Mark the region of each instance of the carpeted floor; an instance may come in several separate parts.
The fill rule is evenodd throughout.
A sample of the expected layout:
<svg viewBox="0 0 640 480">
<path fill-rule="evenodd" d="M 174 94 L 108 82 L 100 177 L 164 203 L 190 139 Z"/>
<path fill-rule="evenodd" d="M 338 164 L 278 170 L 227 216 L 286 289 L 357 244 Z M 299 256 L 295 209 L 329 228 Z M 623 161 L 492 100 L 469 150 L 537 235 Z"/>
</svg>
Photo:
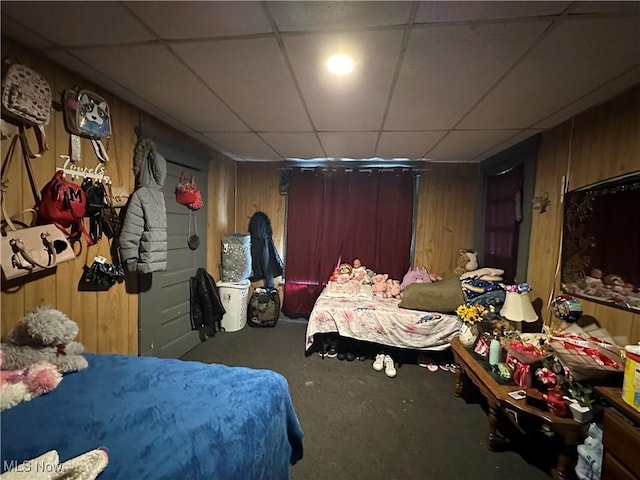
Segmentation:
<svg viewBox="0 0 640 480">
<path fill-rule="evenodd" d="M 348 479 L 387 480 L 470 479 L 474 480 L 509 479 L 533 480 L 550 478 L 547 465 L 539 461 L 544 442 L 530 440 L 520 441 L 509 450 L 501 452 L 490 452 L 486 447 L 487 418 L 481 398 L 472 386 L 466 390 L 464 399 L 453 396 L 455 375 L 446 371 L 431 372 L 415 364 L 405 363 L 399 368 L 397 377 L 392 379 L 372 369 L 372 360 L 347 362 L 332 358 L 323 359 L 316 354 L 306 357 L 304 351 L 305 321 L 281 318 L 277 326 L 271 329 L 257 329 L 246 327 L 238 332 L 220 333 L 185 354 L 183 359 L 275 370 L 288 378 L 293 403 L 304 431 L 304 458 L 291 469 L 292 480 L 344 480 Z M 440 360 L 451 361 L 446 352 Z"/>
</svg>

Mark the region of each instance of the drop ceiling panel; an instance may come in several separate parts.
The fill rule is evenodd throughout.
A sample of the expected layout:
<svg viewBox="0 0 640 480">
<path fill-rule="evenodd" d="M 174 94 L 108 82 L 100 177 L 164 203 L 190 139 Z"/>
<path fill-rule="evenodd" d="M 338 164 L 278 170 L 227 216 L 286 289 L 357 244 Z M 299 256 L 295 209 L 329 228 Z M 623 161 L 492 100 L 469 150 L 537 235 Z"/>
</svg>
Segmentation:
<svg viewBox="0 0 640 480">
<path fill-rule="evenodd" d="M 374 130 L 380 129 L 397 59 L 400 52 L 402 31 L 386 31 L 384 32 L 368 32 L 346 35 L 314 35 L 290 37 L 285 38 L 285 46 L 301 88 L 304 100 L 312 117 L 312 121 L 316 129 L 325 131 Z M 353 74 L 341 77 L 330 74 L 324 66 L 328 57 L 337 52 L 348 53 L 353 57 L 356 64 Z"/>
<path fill-rule="evenodd" d="M 426 157 L 436 161 L 459 162 L 464 162 L 470 160 L 479 154 L 491 149 L 518 133 L 517 130 L 475 131 L 466 131 L 461 130 L 450 132 L 437 146 L 427 153 Z"/>
<path fill-rule="evenodd" d="M 132 10 L 145 23 L 163 39 L 180 39 L 201 38 L 255 34 L 271 32 L 271 28 L 260 2 L 246 1 L 227 2 L 223 1 L 194 2 L 190 1 L 163 1 L 161 2 L 127 2 L 126 6 Z"/>
<path fill-rule="evenodd" d="M 420 159 L 428 151 L 447 133 L 441 130 L 440 132 L 382 132 L 375 154 L 376 157 L 388 159 L 397 158 Z"/>
<path fill-rule="evenodd" d="M 571 14 L 605 13 L 619 12 L 623 13 L 624 12 L 634 14 L 640 14 L 640 2 L 634 1 L 578 1 L 573 3 L 570 9 Z"/>
<path fill-rule="evenodd" d="M 532 16 L 541 16 L 561 13 L 570 3 L 557 1 L 533 2 L 495 1 L 490 2 L 480 1 L 424 1 L 419 4 L 416 16 L 415 23 L 446 22 L 455 22 L 482 19 L 497 19 L 518 18 Z"/>
<path fill-rule="evenodd" d="M 72 52 L 82 60 L 92 65 L 135 94 L 143 97 L 149 102 L 155 105 L 192 129 L 209 131 L 224 130 L 247 131 L 247 129 L 231 111 L 223 104 L 182 64 L 162 45 L 82 49 Z"/>
<path fill-rule="evenodd" d="M 311 126 L 299 96 L 275 38 L 264 38 L 210 42 L 202 42 L 187 44 L 175 44 L 171 46 L 204 82 L 208 84 L 254 131 L 310 131 Z"/>
<path fill-rule="evenodd" d="M 319 133 L 320 140 L 328 157 L 333 158 L 368 159 L 374 157 L 374 150 L 378 135 L 373 132 L 354 132 L 350 133 Z"/>
<path fill-rule="evenodd" d="M 531 22 L 507 25 L 463 26 L 414 30 L 411 35 L 384 128 L 390 130 L 429 129 L 445 129 L 453 127 L 467 112 L 514 63 L 545 29 L 549 22 Z"/>
<path fill-rule="evenodd" d="M 504 141 L 497 144 L 492 148 L 477 156 L 469 159 L 473 162 L 478 162 L 501 152 L 512 146 L 513 146 L 541 132 L 543 130 L 530 129 L 526 129 L 528 130 L 523 130 L 513 136 L 508 138 Z"/>
<path fill-rule="evenodd" d="M 68 1 L 8 2 L 4 1 L 2 5 L 2 15 L 6 14 L 24 24 L 30 25 L 31 29 L 37 32 L 57 45 L 70 46 L 118 44 L 137 41 L 148 41 L 154 39 L 150 32 L 143 26 L 122 6 L 121 2 L 92 2 L 89 9 L 81 2 Z M 57 17 L 60 22 L 50 20 Z"/>
<path fill-rule="evenodd" d="M 33 49 L 39 49 L 52 46 L 52 43 L 42 37 L 36 32 L 33 31 L 28 28 L 4 15 L 2 15 L 1 28 L 2 35 L 5 35 L 10 38 L 17 38 L 24 39 L 21 43 L 26 46 Z"/>
<path fill-rule="evenodd" d="M 222 152 L 225 153 L 235 154 L 249 160 L 281 160 L 281 157 L 259 137 L 253 133 L 205 133 L 205 135 L 223 148 Z"/>
<path fill-rule="evenodd" d="M 305 133 L 261 133 L 262 138 L 285 158 L 309 159 L 320 158 L 325 156 L 315 134 L 307 132 Z"/>
<path fill-rule="evenodd" d="M 280 32 L 331 30 L 350 28 L 374 27 L 386 25 L 400 25 L 407 22 L 412 2 L 399 1 L 361 2 L 331 2 L 327 1 L 319 2 L 292 1 L 290 2 L 267 2 L 267 6 L 276 22 Z"/>
<path fill-rule="evenodd" d="M 531 54 L 506 77 L 504 81 L 481 102 L 460 125 L 461 128 L 500 128 L 527 127 L 535 124 L 552 112 L 558 111 L 616 76 L 621 74 L 640 62 L 640 31 L 637 17 L 625 18 L 583 19 L 564 22 L 551 32 Z"/>
</svg>

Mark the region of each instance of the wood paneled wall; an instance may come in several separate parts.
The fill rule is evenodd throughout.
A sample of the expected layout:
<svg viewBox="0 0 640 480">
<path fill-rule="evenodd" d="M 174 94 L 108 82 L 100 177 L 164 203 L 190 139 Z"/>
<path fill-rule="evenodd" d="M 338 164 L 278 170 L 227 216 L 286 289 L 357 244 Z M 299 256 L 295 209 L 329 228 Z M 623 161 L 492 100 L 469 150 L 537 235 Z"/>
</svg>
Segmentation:
<svg viewBox="0 0 640 480">
<path fill-rule="evenodd" d="M 528 276 L 533 289 L 533 297 L 543 304 L 542 317 L 548 323 L 555 320 L 547 306 L 550 297 L 559 294 L 559 276 L 556 269 L 559 259 L 563 206 L 560 202 L 562 177 L 566 176 L 570 190 L 593 183 L 597 181 L 640 170 L 640 86 L 606 103 L 588 111 L 542 134 L 537 166 L 535 196 L 548 192 L 551 202 L 546 213 L 533 213 Z M 613 335 L 626 335 L 632 343 L 640 341 L 640 315 L 581 299 L 584 315 L 592 316 Z M 630 206 L 630 221 L 637 221 L 638 206 Z M 639 248 L 635 245 L 627 248 Z"/>
<path fill-rule="evenodd" d="M 24 314 L 41 305 L 49 305 L 62 311 L 79 324 L 80 331 L 78 340 L 84 344 L 87 351 L 105 353 L 113 352 L 128 353 L 138 353 L 138 306 L 137 295 L 126 293 L 124 284 L 117 284 L 107 292 L 78 292 L 77 287 L 85 262 L 91 263 L 94 256 L 98 254 L 110 258 L 108 241 L 105 236 L 97 245 L 88 249 L 83 241 L 84 248 L 76 260 L 58 265 L 56 273 L 25 284 L 18 290 L 1 293 L 2 335 L 6 334 Z M 59 103 L 64 90 L 80 84 L 104 96 L 111 108 L 113 136 L 105 142 L 111 161 L 106 165 L 107 174 L 113 179 L 113 184 L 133 189 L 132 155 L 135 138 L 133 127 L 138 124 L 139 111 L 105 91 L 3 38 L 2 43 L 2 56 L 12 55 L 38 71 L 49 81 Z M 52 111 L 52 118 L 46 129 L 49 150 L 40 158 L 31 160 L 37 185 L 40 190 L 63 162 L 59 155 L 68 154 L 69 136 L 64 127 L 62 111 Z M 8 212 L 12 215 L 35 205 L 20 153 L 16 152 L 9 174 L 10 186 L 6 198 Z M 82 166 L 96 167 L 97 160 L 89 142 L 83 140 Z M 9 140 L 3 140 L 1 146 L 5 153 Z"/>
</svg>

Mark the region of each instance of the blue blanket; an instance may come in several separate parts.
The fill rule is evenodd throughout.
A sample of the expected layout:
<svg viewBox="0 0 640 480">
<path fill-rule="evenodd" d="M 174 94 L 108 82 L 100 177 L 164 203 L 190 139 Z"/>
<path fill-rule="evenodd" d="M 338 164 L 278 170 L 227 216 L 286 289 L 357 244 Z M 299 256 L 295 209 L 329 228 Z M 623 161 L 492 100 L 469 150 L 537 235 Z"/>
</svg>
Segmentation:
<svg viewBox="0 0 640 480">
<path fill-rule="evenodd" d="M 281 375 L 272 371 L 177 360 L 113 355 L 87 355 L 89 368 L 81 372 L 66 374 L 58 387 L 53 391 L 5 411 L 0 416 L 2 442 L 1 455 L 3 469 L 11 462 L 32 459 L 49 450 L 57 450 L 63 461 L 104 445 L 109 451 L 110 463 L 98 479 L 191 479 L 288 479 L 290 466 L 302 458 L 302 431 L 291 401 L 287 382 Z"/>
</svg>

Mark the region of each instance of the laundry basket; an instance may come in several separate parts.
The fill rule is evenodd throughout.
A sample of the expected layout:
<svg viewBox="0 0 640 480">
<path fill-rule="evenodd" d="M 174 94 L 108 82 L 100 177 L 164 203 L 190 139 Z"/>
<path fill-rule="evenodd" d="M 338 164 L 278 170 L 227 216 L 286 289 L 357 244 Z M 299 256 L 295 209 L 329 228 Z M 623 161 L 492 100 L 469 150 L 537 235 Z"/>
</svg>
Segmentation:
<svg viewBox="0 0 640 480">
<path fill-rule="evenodd" d="M 220 300 L 226 311 L 222 319 L 222 326 L 225 332 L 232 332 L 240 330 L 246 325 L 247 317 L 248 296 L 250 283 L 249 279 L 241 282 L 217 282 Z"/>
</svg>

